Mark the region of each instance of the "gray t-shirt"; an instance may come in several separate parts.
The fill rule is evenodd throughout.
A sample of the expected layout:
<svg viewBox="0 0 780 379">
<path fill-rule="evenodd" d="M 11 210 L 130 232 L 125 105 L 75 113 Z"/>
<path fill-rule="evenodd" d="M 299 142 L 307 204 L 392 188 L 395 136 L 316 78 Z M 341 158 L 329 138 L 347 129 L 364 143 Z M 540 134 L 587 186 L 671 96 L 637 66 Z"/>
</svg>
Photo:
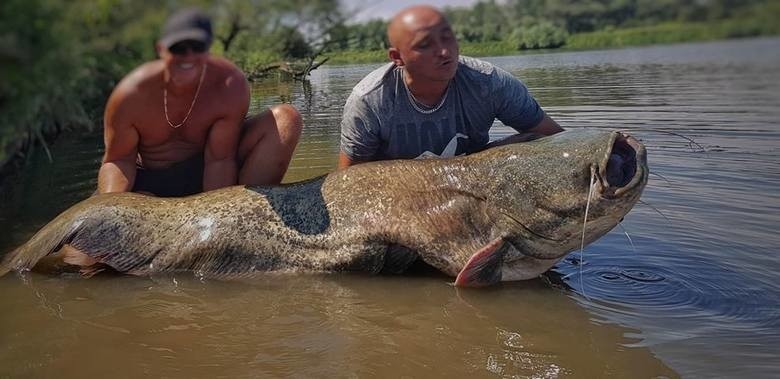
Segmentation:
<svg viewBox="0 0 780 379">
<path fill-rule="evenodd" d="M 449 157 L 478 151 L 489 142 L 489 130 L 495 119 L 519 131 L 534 127 L 542 120 L 545 114 L 522 82 L 507 72 L 484 61 L 461 56 L 456 74 L 448 89 L 445 101 L 438 110 L 430 114 L 423 114 L 414 109 L 403 82 L 403 70 L 392 63 L 385 65 L 369 74 L 355 86 L 345 105 L 341 126 L 341 150 L 353 160 L 366 161 L 427 156 Z"/>
</svg>

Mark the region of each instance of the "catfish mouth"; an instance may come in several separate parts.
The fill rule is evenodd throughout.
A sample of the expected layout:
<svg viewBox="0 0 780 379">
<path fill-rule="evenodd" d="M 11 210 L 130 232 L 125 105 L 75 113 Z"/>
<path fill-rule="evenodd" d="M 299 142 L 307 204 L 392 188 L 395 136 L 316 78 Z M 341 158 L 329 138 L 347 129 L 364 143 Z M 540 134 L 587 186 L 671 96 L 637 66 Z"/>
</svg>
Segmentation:
<svg viewBox="0 0 780 379">
<path fill-rule="evenodd" d="M 646 152 L 644 146 L 634 138 L 624 133 L 616 133 L 611 142 L 612 146 L 603 161 L 599 166 L 597 175 L 599 177 L 602 188 L 602 196 L 606 198 L 613 198 L 618 197 L 638 185 L 644 175 L 644 167 L 646 163 Z"/>
</svg>

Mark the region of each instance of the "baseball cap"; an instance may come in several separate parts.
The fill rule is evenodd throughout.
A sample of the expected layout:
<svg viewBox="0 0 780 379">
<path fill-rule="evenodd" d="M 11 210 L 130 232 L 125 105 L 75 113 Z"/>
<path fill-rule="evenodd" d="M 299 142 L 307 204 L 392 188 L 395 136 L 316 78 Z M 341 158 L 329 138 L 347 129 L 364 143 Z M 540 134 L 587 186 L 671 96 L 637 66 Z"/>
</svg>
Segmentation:
<svg viewBox="0 0 780 379">
<path fill-rule="evenodd" d="M 211 44 L 213 37 L 210 17 L 196 8 L 187 8 L 176 12 L 167 19 L 163 27 L 160 42 L 166 49 L 179 42 L 186 40 L 193 40 L 205 43 L 207 46 Z"/>
</svg>

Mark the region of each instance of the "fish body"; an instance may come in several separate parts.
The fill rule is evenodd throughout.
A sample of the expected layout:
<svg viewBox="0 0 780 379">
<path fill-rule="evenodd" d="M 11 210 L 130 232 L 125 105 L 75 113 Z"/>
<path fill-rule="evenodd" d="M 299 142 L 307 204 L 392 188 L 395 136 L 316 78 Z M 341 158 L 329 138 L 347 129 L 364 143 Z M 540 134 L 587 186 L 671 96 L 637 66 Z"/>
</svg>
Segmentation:
<svg viewBox="0 0 780 379">
<path fill-rule="evenodd" d="M 456 279 L 456 285 L 477 286 L 536 277 L 582 244 L 586 208 L 588 212 L 583 239 L 587 245 L 612 229 L 637 202 L 646 183 L 648 173 L 645 149 L 636 139 L 618 132 L 582 129 L 568 131 L 534 141 L 500 146 L 467 156 L 442 159 L 400 160 L 365 163 L 303 182 L 274 186 L 235 186 L 181 198 L 157 198 L 134 193 L 114 193 L 93 196 L 64 211 L 19 248 L 5 255 L 0 264 L 0 276 L 11 270 L 31 270 L 43 256 L 76 250 L 88 263 L 133 275 L 190 271 L 202 276 L 220 278 L 244 277 L 264 272 L 328 272 L 349 271 L 401 273 L 417 259 Z"/>
</svg>

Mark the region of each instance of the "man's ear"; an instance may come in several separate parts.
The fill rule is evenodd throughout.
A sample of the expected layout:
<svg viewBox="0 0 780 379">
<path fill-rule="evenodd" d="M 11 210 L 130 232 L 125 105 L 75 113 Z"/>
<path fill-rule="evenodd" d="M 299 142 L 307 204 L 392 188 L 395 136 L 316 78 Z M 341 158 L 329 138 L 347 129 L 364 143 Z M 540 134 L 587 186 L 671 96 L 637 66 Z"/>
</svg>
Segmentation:
<svg viewBox="0 0 780 379">
<path fill-rule="evenodd" d="M 158 57 L 162 57 L 162 53 L 165 49 L 160 42 L 156 42 L 155 45 L 155 50 L 157 54 Z"/>
<path fill-rule="evenodd" d="M 388 49 L 388 55 L 391 61 L 392 61 L 396 64 L 395 65 L 400 67 L 404 66 L 404 63 L 401 57 L 401 55 L 399 50 L 393 47 L 392 47 Z"/>
</svg>

